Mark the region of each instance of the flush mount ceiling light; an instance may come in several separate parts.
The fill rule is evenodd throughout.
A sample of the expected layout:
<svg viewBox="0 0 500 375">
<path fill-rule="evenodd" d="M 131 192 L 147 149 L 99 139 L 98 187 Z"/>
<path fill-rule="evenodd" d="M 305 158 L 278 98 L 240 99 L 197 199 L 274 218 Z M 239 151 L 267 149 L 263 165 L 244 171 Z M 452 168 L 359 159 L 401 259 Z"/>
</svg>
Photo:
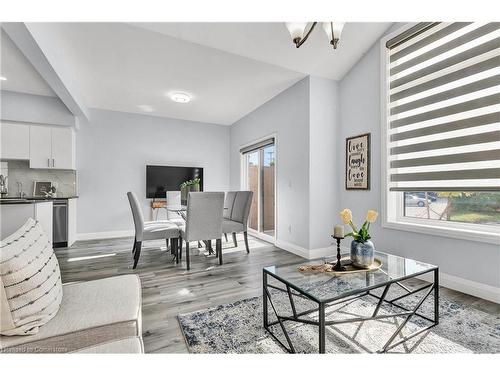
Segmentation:
<svg viewBox="0 0 500 375">
<path fill-rule="evenodd" d="M 179 92 L 178 92 L 171 94 L 170 97 L 174 102 L 179 103 L 187 103 L 191 101 L 191 96 L 185 93 Z"/>
<path fill-rule="evenodd" d="M 308 31 L 306 33 L 306 29 L 308 24 L 307 22 L 289 22 L 285 24 L 292 38 L 293 43 L 294 43 L 298 49 L 308 38 L 311 33 L 314 29 L 318 22 L 313 22 Z M 345 23 L 333 22 L 323 22 L 322 27 L 326 34 L 331 45 L 336 49 Z"/>
<path fill-rule="evenodd" d="M 0 76 L 0 81 L 5 81 L 8 79 L 6 77 Z"/>
</svg>

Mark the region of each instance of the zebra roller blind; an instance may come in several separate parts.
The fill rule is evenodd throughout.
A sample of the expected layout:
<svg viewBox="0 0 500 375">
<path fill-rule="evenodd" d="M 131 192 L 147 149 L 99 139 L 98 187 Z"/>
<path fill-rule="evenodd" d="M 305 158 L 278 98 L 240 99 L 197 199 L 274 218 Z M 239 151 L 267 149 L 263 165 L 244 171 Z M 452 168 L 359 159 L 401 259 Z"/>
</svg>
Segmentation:
<svg viewBox="0 0 500 375">
<path fill-rule="evenodd" d="M 420 30 L 414 26 L 409 33 L 392 39 L 387 43 L 388 63 L 388 118 L 390 185 L 390 191 L 500 191 L 500 23 L 461 23 L 422 23 Z"/>
</svg>

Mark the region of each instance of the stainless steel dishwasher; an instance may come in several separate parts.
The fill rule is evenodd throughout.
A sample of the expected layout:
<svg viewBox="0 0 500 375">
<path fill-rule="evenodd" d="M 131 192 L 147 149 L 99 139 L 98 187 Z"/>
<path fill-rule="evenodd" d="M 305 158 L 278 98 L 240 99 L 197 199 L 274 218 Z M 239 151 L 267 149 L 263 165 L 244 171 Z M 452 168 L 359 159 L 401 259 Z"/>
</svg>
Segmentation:
<svg viewBox="0 0 500 375">
<path fill-rule="evenodd" d="M 68 239 L 68 200 L 53 200 L 53 247 L 67 247 Z"/>
</svg>

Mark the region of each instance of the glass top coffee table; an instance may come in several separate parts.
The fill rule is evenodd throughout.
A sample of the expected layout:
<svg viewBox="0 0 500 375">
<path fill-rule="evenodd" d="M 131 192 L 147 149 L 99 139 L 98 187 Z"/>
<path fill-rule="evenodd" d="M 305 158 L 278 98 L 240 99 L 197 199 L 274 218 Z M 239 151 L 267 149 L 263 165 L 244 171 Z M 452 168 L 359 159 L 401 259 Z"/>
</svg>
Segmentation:
<svg viewBox="0 0 500 375">
<path fill-rule="evenodd" d="M 378 352 L 385 352 L 415 336 L 428 330 L 439 323 L 439 272 L 437 266 L 376 251 L 375 258 L 381 261 L 382 265 L 379 269 L 365 272 L 349 273 L 340 273 L 309 271 L 300 272 L 297 267 L 304 265 L 321 264 L 326 259 L 306 260 L 289 265 L 268 266 L 263 269 L 263 319 L 264 327 L 271 335 L 277 341 L 289 352 L 294 353 L 295 349 L 284 324 L 285 320 L 319 326 L 319 353 L 325 353 L 325 326 L 399 317 L 404 318 L 403 322 L 399 325 L 394 333 Z M 325 309 L 333 305 L 339 304 L 366 296 L 373 297 L 374 303 L 374 309 L 371 316 L 337 320 L 325 320 Z M 429 325 L 394 342 L 396 338 L 404 327 L 414 315 L 429 321 Z M 292 315 L 280 313 L 276 307 L 271 290 L 286 294 Z M 433 282 L 412 290 L 401 282 L 425 274 L 432 274 Z M 434 317 L 428 317 L 421 314 L 419 310 L 422 305 L 433 293 L 434 300 Z M 398 302 L 409 296 L 422 291 L 423 295 L 412 308 L 404 307 Z M 299 312 L 296 307 L 297 298 L 304 299 L 318 307 Z M 387 303 L 398 308 L 399 312 L 392 314 L 378 314 L 383 303 Z M 274 325 L 279 325 L 285 336 L 287 344 L 281 341 L 269 328 Z M 391 299 L 386 296 L 391 287 L 402 289 L 403 294 Z M 270 310 L 277 319 L 270 322 L 269 315 Z M 372 292 L 379 288 L 382 292 L 379 296 Z M 317 313 L 317 320 L 309 317 Z"/>
</svg>

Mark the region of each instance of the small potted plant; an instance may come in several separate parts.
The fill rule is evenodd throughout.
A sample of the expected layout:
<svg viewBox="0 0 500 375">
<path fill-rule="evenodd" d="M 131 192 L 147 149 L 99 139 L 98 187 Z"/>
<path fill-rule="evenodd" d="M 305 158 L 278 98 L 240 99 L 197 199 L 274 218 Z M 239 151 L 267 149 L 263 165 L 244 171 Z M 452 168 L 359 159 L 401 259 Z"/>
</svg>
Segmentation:
<svg viewBox="0 0 500 375">
<path fill-rule="evenodd" d="M 189 180 L 182 183 L 180 187 L 181 189 L 181 200 L 183 204 L 186 204 L 187 200 L 188 194 L 190 191 L 200 191 L 200 178 L 194 178 L 196 179 Z"/>
<path fill-rule="evenodd" d="M 352 229 L 352 231 L 346 234 L 345 237 L 351 236 L 353 239 L 351 243 L 350 256 L 354 266 L 362 268 L 366 268 L 370 267 L 374 260 L 374 252 L 375 250 L 374 245 L 370 239 L 371 237 L 369 233 L 370 224 L 376 221 L 378 214 L 375 210 L 368 210 L 365 221 L 359 230 L 355 226 L 352 221 L 352 211 L 346 208 L 340 212 L 343 223 L 349 225 Z"/>
</svg>

